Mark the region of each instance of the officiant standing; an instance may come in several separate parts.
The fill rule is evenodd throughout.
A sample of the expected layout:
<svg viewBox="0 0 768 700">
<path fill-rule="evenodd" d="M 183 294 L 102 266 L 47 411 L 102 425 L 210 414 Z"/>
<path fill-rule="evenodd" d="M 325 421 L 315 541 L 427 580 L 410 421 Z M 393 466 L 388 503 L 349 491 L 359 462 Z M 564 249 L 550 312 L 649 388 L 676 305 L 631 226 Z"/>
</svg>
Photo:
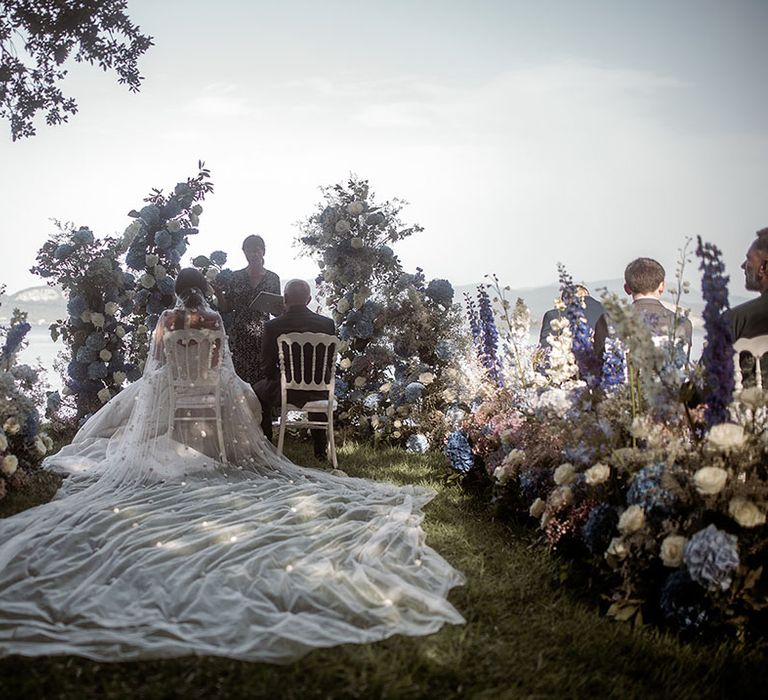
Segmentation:
<svg viewBox="0 0 768 700">
<path fill-rule="evenodd" d="M 243 242 L 242 248 L 248 264 L 246 268 L 234 272 L 228 284 L 215 290 L 219 312 L 232 314 L 232 319 L 229 331 L 229 342 L 236 374 L 253 386 L 261 377 L 260 362 L 264 325 L 271 315 L 267 312 L 260 310 L 254 301 L 259 294 L 263 292 L 280 295 L 281 291 L 280 276 L 264 267 L 264 262 L 266 249 L 264 239 L 257 235 L 248 235 Z"/>
</svg>

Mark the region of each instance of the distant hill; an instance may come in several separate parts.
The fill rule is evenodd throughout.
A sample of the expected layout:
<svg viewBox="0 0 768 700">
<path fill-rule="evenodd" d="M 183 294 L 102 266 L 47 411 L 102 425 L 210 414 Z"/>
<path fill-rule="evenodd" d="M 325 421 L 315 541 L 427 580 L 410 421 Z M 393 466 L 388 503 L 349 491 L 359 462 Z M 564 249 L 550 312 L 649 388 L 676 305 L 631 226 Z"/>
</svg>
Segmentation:
<svg viewBox="0 0 768 700">
<path fill-rule="evenodd" d="M 13 294 L 0 295 L 0 322 L 8 321 L 15 308 L 27 312 L 29 322 L 34 325 L 48 325 L 58 319 L 65 318 L 67 314 L 66 307 L 67 301 L 60 289 L 46 286 L 29 287 Z"/>
<path fill-rule="evenodd" d="M 38 325 L 47 325 L 58 319 L 66 317 L 66 299 L 59 288 L 44 286 L 29 287 L 13 294 L 0 295 L 0 323 L 8 320 L 14 308 L 27 312 L 30 323 Z M 554 284 L 544 286 L 512 289 L 506 292 L 508 298 L 513 302 L 519 297 L 523 299 L 531 312 L 532 330 L 536 333 L 541 319 L 545 312 L 553 307 L 554 301 L 559 295 L 559 286 Z M 698 289 L 692 289 L 690 294 L 683 295 L 682 304 L 691 310 L 691 316 L 695 326 L 700 327 L 703 302 Z M 624 297 L 623 280 L 618 279 L 590 281 L 587 285 L 595 297 L 599 298 L 599 289 L 605 288 Z M 474 296 L 478 285 L 462 285 L 457 287 L 455 301 L 464 305 L 464 291 Z M 731 306 L 738 304 L 749 299 L 742 295 L 730 295 Z M 671 304 L 672 296 L 666 293 L 664 301 Z M 314 291 L 314 279 L 310 283 Z"/>
</svg>

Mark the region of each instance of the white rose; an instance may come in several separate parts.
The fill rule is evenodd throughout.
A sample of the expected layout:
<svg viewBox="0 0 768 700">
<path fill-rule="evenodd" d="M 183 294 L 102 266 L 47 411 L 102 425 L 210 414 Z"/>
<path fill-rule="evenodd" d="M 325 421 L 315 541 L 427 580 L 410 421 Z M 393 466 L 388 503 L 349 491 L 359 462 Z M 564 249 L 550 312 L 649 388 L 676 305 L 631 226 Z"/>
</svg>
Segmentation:
<svg viewBox="0 0 768 700">
<path fill-rule="evenodd" d="M 81 322 L 88 323 L 91 321 L 92 316 L 92 312 L 89 310 L 84 310 L 80 315 Z"/>
<path fill-rule="evenodd" d="M 113 302 L 108 302 L 105 306 L 105 313 L 110 316 L 114 317 L 119 307 L 117 303 Z"/>
<path fill-rule="evenodd" d="M 613 538 L 610 543 L 606 551 L 605 555 L 615 557 L 621 560 L 626 558 L 629 554 L 629 550 L 626 544 L 622 538 Z"/>
<path fill-rule="evenodd" d="M 570 463 L 563 463 L 555 469 L 554 476 L 554 481 L 557 486 L 571 484 L 576 478 L 576 471 L 574 465 Z"/>
<path fill-rule="evenodd" d="M 126 378 L 126 374 L 123 372 L 119 371 L 114 373 L 113 374 L 113 381 L 116 385 L 120 385 L 124 382 Z"/>
<path fill-rule="evenodd" d="M 18 465 L 18 460 L 16 456 L 10 454 L 5 456 L 0 464 L 0 470 L 2 474 L 9 477 L 13 475 L 17 469 Z"/>
<path fill-rule="evenodd" d="M 643 508 L 637 505 L 631 505 L 624 511 L 620 517 L 618 525 L 619 531 L 625 534 L 632 534 L 642 529 L 645 523 L 645 514 Z"/>
<path fill-rule="evenodd" d="M 103 387 L 97 394 L 98 397 L 102 403 L 107 403 L 111 397 L 109 389 L 107 387 Z"/>
<path fill-rule="evenodd" d="M 534 518 L 539 518 L 543 515 L 546 505 L 545 501 L 540 498 L 536 498 L 530 507 L 529 514 Z"/>
<path fill-rule="evenodd" d="M 10 418 L 6 420 L 3 426 L 4 432 L 9 435 L 13 435 L 17 434 L 21 430 L 21 426 L 18 421 L 14 418 Z"/>
<path fill-rule="evenodd" d="M 39 455 L 44 456 L 47 452 L 47 447 L 44 441 L 40 435 L 36 435 L 34 442 L 34 446 Z"/>
<path fill-rule="evenodd" d="M 138 335 L 144 335 L 148 333 L 148 328 L 145 324 L 141 324 L 137 327 L 136 331 Z"/>
<path fill-rule="evenodd" d="M 379 390 L 384 393 L 385 393 L 389 392 L 391 388 L 391 384 L 390 382 L 386 382 L 379 387 Z"/>
<path fill-rule="evenodd" d="M 427 385 L 431 384 L 435 378 L 433 373 L 429 372 L 424 372 L 419 375 L 418 380 L 421 384 Z"/>
<path fill-rule="evenodd" d="M 201 215 L 203 211 L 203 207 L 199 204 L 194 204 L 191 209 L 191 213 L 196 215 L 197 216 Z"/>
<path fill-rule="evenodd" d="M 122 325 L 118 325 L 115 329 L 115 334 L 118 338 L 122 338 L 124 337 L 126 333 L 126 329 Z"/>
<path fill-rule="evenodd" d="M 342 234 L 346 233 L 350 231 L 350 225 L 348 221 L 344 220 L 339 220 L 335 226 L 335 232 Z"/>
<path fill-rule="evenodd" d="M 337 311 L 341 314 L 345 314 L 350 309 L 350 305 L 346 297 L 342 297 L 338 302 L 336 306 Z"/>
<path fill-rule="evenodd" d="M 92 313 L 90 320 L 93 325 L 97 328 L 103 328 L 106 320 L 104 315 L 100 313 Z"/>
<path fill-rule="evenodd" d="M 590 485 L 597 485 L 606 482 L 610 475 L 610 466 L 603 464 L 596 464 L 585 471 L 586 484 Z"/>
<path fill-rule="evenodd" d="M 518 449 L 513 449 L 506 455 L 502 463 L 509 466 L 520 466 L 525 463 L 526 456 L 525 451 Z"/>
<path fill-rule="evenodd" d="M 728 477 L 728 473 L 724 469 L 717 467 L 705 467 L 696 471 L 693 478 L 695 487 L 698 492 L 703 495 L 714 495 L 719 493 L 724 487 Z"/>
<path fill-rule="evenodd" d="M 394 438 L 398 438 L 401 437 L 401 432 L 397 430 L 396 430 L 392 433 L 392 437 Z"/>
<path fill-rule="evenodd" d="M 341 368 L 345 370 L 350 368 L 352 364 L 352 361 L 348 358 L 344 358 L 339 363 Z"/>
<path fill-rule="evenodd" d="M 398 419 L 393 422 L 393 426 L 396 428 L 398 428 L 402 427 L 402 421 Z"/>
<path fill-rule="evenodd" d="M 502 485 L 506 483 L 511 479 L 514 474 L 514 470 L 509 468 L 503 464 L 494 470 L 493 476 L 498 483 Z"/>
<path fill-rule="evenodd" d="M 660 557 L 665 567 L 677 568 L 683 563 L 683 557 L 684 549 L 688 539 L 679 535 L 668 535 L 662 542 L 660 550 Z"/>
<path fill-rule="evenodd" d="M 353 237 L 350 242 L 352 248 L 355 249 L 361 249 L 364 245 L 363 239 L 360 237 Z"/>
<path fill-rule="evenodd" d="M 733 423 L 722 423 L 712 427 L 709 432 L 708 436 L 708 440 L 711 445 L 717 449 L 726 452 L 739 447 L 744 444 L 746 438 L 743 426 Z"/>
<path fill-rule="evenodd" d="M 153 267 L 158 264 L 159 260 L 159 256 L 155 254 L 147 254 L 145 257 L 145 262 L 148 267 Z"/>
<path fill-rule="evenodd" d="M 371 417 L 371 424 L 373 428 L 377 428 L 381 422 L 381 418 L 377 415 L 375 415 Z"/>
<path fill-rule="evenodd" d="M 112 359 L 112 354 L 109 350 L 105 349 L 102 349 L 99 354 L 100 359 L 106 362 L 107 362 Z"/>
<path fill-rule="evenodd" d="M 358 201 L 354 201 L 347 206 L 347 210 L 351 215 L 356 216 L 360 215 L 364 211 L 364 206 L 362 202 Z"/>
<path fill-rule="evenodd" d="M 392 416 L 396 413 L 396 409 L 392 406 L 389 406 L 386 410 L 386 415 L 391 417 Z"/>
<path fill-rule="evenodd" d="M 733 497 L 729 504 L 729 513 L 736 522 L 743 527 L 750 528 L 765 524 L 766 522 L 766 514 L 761 511 L 753 502 L 741 497 Z"/>
<path fill-rule="evenodd" d="M 166 268 L 162 265 L 157 264 L 154 268 L 154 275 L 157 280 L 161 280 L 165 278 L 167 274 Z"/>
<path fill-rule="evenodd" d="M 206 280 L 210 282 L 214 280 L 218 275 L 218 270 L 212 267 L 207 270 L 205 274 Z"/>
<path fill-rule="evenodd" d="M 145 273 L 140 279 L 140 283 L 144 288 L 148 289 L 152 288 L 155 284 L 155 279 L 151 273 Z"/>
<path fill-rule="evenodd" d="M 557 511 L 571 504 L 573 500 L 573 493 L 569 486 L 563 485 L 556 488 L 551 492 L 547 500 L 548 505 L 552 508 L 553 511 Z"/>
<path fill-rule="evenodd" d="M 360 309 L 364 305 L 368 298 L 369 293 L 365 290 L 363 290 L 354 294 L 353 300 L 355 309 Z"/>
<path fill-rule="evenodd" d="M 53 441 L 46 433 L 41 433 L 42 439 L 47 451 L 50 451 L 53 447 L 54 446 Z"/>
<path fill-rule="evenodd" d="M 359 376 L 355 378 L 354 382 L 354 386 L 358 388 L 362 387 L 366 384 L 367 378 L 363 376 Z"/>
<path fill-rule="evenodd" d="M 172 233 L 177 232 L 181 229 L 181 223 L 177 220 L 169 220 L 166 226 L 167 230 Z"/>
<path fill-rule="evenodd" d="M 199 223 L 199 217 L 198 215 L 194 213 L 190 213 L 189 218 L 190 223 L 194 226 L 197 226 Z"/>
<path fill-rule="evenodd" d="M 7 439 L 5 433 L 1 431 L 0 432 L 0 452 L 4 451 L 7 449 L 8 445 Z"/>
</svg>

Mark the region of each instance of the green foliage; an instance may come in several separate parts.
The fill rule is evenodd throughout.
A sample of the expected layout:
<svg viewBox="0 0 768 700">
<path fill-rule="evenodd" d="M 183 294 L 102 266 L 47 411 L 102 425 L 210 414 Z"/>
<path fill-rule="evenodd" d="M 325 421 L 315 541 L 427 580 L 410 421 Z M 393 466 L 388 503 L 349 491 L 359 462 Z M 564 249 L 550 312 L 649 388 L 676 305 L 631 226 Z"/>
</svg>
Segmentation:
<svg viewBox="0 0 768 700">
<path fill-rule="evenodd" d="M 61 2 L 50 0 L 0 0 L 0 118 L 9 119 L 13 141 L 36 134 L 33 121 L 38 112 L 44 111 L 47 124 L 53 125 L 68 121 L 69 116 L 77 112 L 76 100 L 64 96 L 58 85 L 68 73 L 63 66 L 68 59 L 97 65 L 104 70 L 113 69 L 117 74 L 119 83 L 128 85 L 129 91 L 138 92 L 142 80 L 137 67 L 138 59 L 152 44 L 151 38 L 140 33 L 140 28 L 132 23 L 126 13 L 127 0 L 84 0 Z"/>
</svg>

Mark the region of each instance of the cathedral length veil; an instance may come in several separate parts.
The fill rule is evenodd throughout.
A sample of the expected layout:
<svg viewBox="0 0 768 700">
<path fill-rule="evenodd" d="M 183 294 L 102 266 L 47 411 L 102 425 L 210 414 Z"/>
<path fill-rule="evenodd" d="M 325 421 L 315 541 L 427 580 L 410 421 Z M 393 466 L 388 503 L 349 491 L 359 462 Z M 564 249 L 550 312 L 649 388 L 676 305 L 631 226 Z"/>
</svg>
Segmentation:
<svg viewBox="0 0 768 700">
<path fill-rule="evenodd" d="M 200 422 L 169 430 L 169 379 L 161 345 L 165 331 L 161 316 L 142 378 L 100 409 L 82 428 L 71 445 L 46 460 L 45 467 L 68 474 L 54 500 L 0 521 L 0 655 L 75 654 L 103 662 L 200 654 L 278 663 L 289 662 L 318 647 L 377 641 L 395 634 L 424 635 L 464 619 L 446 599 L 449 590 L 464 577 L 424 542 L 421 508 L 435 495 L 429 490 L 345 477 L 297 466 L 278 454 L 260 430 L 260 406 L 249 386 L 236 377 L 225 339 L 218 348 L 227 465 L 218 463 L 216 430 Z"/>
</svg>

